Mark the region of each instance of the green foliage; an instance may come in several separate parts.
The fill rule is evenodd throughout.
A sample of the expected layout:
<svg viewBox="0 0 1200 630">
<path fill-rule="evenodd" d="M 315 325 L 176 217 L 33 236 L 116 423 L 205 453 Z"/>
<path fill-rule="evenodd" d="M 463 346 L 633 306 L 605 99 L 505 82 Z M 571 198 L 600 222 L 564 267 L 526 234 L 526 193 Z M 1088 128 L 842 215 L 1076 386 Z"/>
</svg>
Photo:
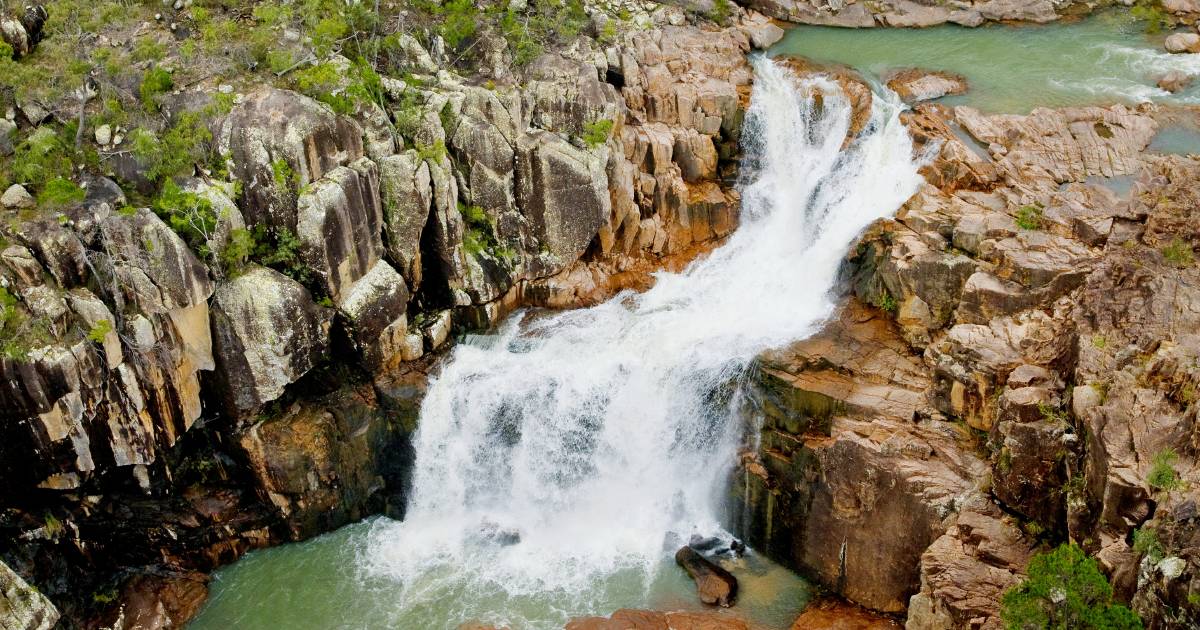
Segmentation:
<svg viewBox="0 0 1200 630">
<path fill-rule="evenodd" d="M 1138 0 L 1130 10 L 1131 15 L 1145 23 L 1144 27 L 1147 33 L 1157 33 L 1172 26 L 1172 19 L 1162 6 L 1161 0 Z"/>
<path fill-rule="evenodd" d="M 19 307 L 18 298 L 0 285 L 0 356 L 19 361 L 26 358 L 30 350 L 49 341 L 49 336 L 45 323 L 31 317 Z"/>
<path fill-rule="evenodd" d="M 1155 530 L 1149 526 L 1144 526 L 1134 531 L 1133 536 L 1133 547 L 1134 551 L 1141 555 L 1149 557 L 1152 563 L 1156 563 L 1164 557 L 1164 550 L 1158 538 Z"/>
<path fill-rule="evenodd" d="M 143 105 L 147 111 L 154 112 L 158 111 L 160 107 L 158 97 L 170 91 L 174 86 L 173 78 L 170 73 L 158 67 L 154 67 L 146 71 L 139 86 L 139 94 Z"/>
<path fill-rule="evenodd" d="M 325 57 L 336 50 L 341 39 L 345 38 L 350 31 L 350 25 L 339 16 L 332 16 L 321 19 L 310 32 L 315 50 L 318 57 Z"/>
<path fill-rule="evenodd" d="M 39 205 L 48 208 L 63 208 L 83 201 L 86 196 L 86 192 L 82 187 L 67 179 L 59 177 L 46 182 L 37 198 Z"/>
<path fill-rule="evenodd" d="M 1027 205 L 1020 208 L 1017 213 L 1016 222 L 1020 228 L 1028 230 L 1034 230 L 1038 229 L 1042 226 L 1043 216 L 1042 208 L 1038 205 Z"/>
<path fill-rule="evenodd" d="M 1092 338 L 1092 346 L 1097 349 L 1104 349 L 1107 345 L 1107 340 L 1105 336 L 1101 335 L 1094 335 Z"/>
<path fill-rule="evenodd" d="M 1178 238 L 1175 238 L 1170 245 L 1163 248 L 1162 253 L 1168 264 L 1178 268 L 1187 268 L 1193 266 L 1195 261 L 1192 247 Z"/>
<path fill-rule="evenodd" d="M 381 77 L 368 62 L 360 58 L 353 65 L 349 72 L 344 74 L 333 63 L 320 63 L 297 71 L 292 77 L 297 89 L 303 93 L 330 106 L 338 114 L 348 114 L 353 113 L 359 103 L 374 102 L 382 107 L 387 103 Z"/>
<path fill-rule="evenodd" d="M 499 13 L 499 26 L 507 41 L 516 66 L 521 67 L 528 65 L 546 50 L 569 42 L 577 37 L 587 25 L 589 19 L 581 0 L 530 0 L 524 12 L 519 12 L 508 6 Z M 608 34 L 601 32 L 601 38 L 610 37 L 615 39 L 615 24 Z"/>
<path fill-rule="evenodd" d="M 583 133 L 581 139 L 591 148 L 595 148 L 606 143 L 611 135 L 614 125 L 613 120 L 601 119 L 584 125 Z"/>
<path fill-rule="evenodd" d="M 250 258 L 261 264 L 275 269 L 299 282 L 306 282 L 311 274 L 310 270 L 301 260 L 299 254 L 301 244 L 298 238 L 287 228 L 278 228 L 268 229 L 259 224 L 254 230 L 251 240 L 247 241 L 253 248 Z"/>
<path fill-rule="evenodd" d="M 424 161 L 431 161 L 435 163 L 441 163 L 447 155 L 447 148 L 443 141 L 439 140 L 430 145 L 417 146 L 418 159 Z"/>
<path fill-rule="evenodd" d="M 1182 483 L 1173 467 L 1179 457 L 1173 448 L 1165 448 L 1154 455 L 1151 464 L 1151 470 L 1147 477 L 1147 483 L 1150 487 L 1160 491 L 1169 492 L 1180 488 Z"/>
<path fill-rule="evenodd" d="M 145 129 L 139 129 L 131 134 L 131 152 L 146 169 L 146 175 L 152 181 L 158 181 L 164 178 L 192 174 L 196 164 L 205 164 L 211 161 L 211 150 L 212 134 L 205 122 L 206 118 L 212 112 L 186 112 L 179 115 L 177 123 L 159 136 Z"/>
<path fill-rule="evenodd" d="M 1064 422 L 1068 419 L 1065 411 L 1051 405 L 1044 403 L 1038 403 L 1038 409 L 1039 413 L 1044 420 L 1055 422 Z"/>
<path fill-rule="evenodd" d="M 12 163 L 12 180 L 29 184 L 37 190 L 52 180 L 69 178 L 73 169 L 69 148 L 51 126 L 47 125 L 38 128 L 16 147 Z"/>
<path fill-rule="evenodd" d="M 437 27 L 437 32 L 451 49 L 457 49 L 476 34 L 479 23 L 479 11 L 473 0 L 450 0 L 439 5 L 430 5 L 433 15 L 441 20 Z"/>
<path fill-rule="evenodd" d="M 271 163 L 273 181 L 277 189 L 292 191 L 299 187 L 299 179 L 297 175 L 285 159 L 280 158 Z"/>
<path fill-rule="evenodd" d="M 725 25 L 732 14 L 732 7 L 729 0 L 714 0 L 713 7 L 709 14 L 709 18 L 718 24 Z"/>
<path fill-rule="evenodd" d="M 11 60 L 15 57 L 15 52 L 11 45 L 0 39 L 0 60 Z"/>
<path fill-rule="evenodd" d="M 420 92 L 408 88 L 402 95 L 393 113 L 394 125 L 398 133 L 405 138 L 412 139 L 420 129 L 424 115 L 424 99 Z"/>
<path fill-rule="evenodd" d="M 1072 543 L 1033 557 L 1028 566 L 1028 577 L 1024 582 L 1005 593 L 1002 602 L 1001 618 L 1007 630 L 1062 629 L 1130 630 L 1143 628 L 1138 616 L 1126 607 L 1112 602 L 1112 589 L 1100 571 L 1095 560 L 1090 558 L 1076 545 Z"/>
<path fill-rule="evenodd" d="M 879 293 L 872 297 L 870 301 L 873 306 L 891 314 L 895 314 L 898 310 L 898 304 L 895 298 L 885 289 L 881 289 Z"/>
<path fill-rule="evenodd" d="M 228 242 L 220 253 L 218 261 L 225 275 L 232 277 L 237 275 L 250 257 L 253 256 L 258 247 L 257 240 L 252 232 L 244 228 L 231 229 Z"/>
<path fill-rule="evenodd" d="M 108 334 L 112 332 L 113 328 L 111 320 L 104 319 L 97 322 L 91 328 L 87 334 L 87 338 L 91 341 L 97 343 L 103 343 Z"/>
<path fill-rule="evenodd" d="M 162 191 L 152 204 L 152 209 L 203 259 L 209 259 L 213 253 L 210 248 L 209 241 L 215 233 L 219 218 L 209 200 L 195 193 L 183 191 L 172 181 L 168 180 L 164 185 Z"/>
</svg>

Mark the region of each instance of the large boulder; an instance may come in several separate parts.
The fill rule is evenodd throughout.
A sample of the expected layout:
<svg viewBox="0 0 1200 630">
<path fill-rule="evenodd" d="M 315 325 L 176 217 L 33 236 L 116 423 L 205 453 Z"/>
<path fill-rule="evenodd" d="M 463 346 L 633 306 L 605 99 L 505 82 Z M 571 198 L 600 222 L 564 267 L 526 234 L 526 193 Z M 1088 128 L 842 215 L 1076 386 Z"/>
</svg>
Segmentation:
<svg viewBox="0 0 1200 630">
<path fill-rule="evenodd" d="M 373 268 L 383 255 L 383 217 L 380 203 L 378 170 L 374 162 L 364 158 L 346 166 L 334 168 L 302 194 L 298 200 L 296 235 L 300 243 L 300 257 L 308 268 L 312 270 L 321 289 L 337 303 L 349 287 Z"/>
<path fill-rule="evenodd" d="M 580 257 L 611 214 L 611 201 L 608 190 L 604 156 L 578 149 L 552 133 L 534 132 L 523 136 L 518 141 L 517 195 L 523 213 L 530 224 L 533 233 L 550 258 L 546 264 L 556 271 Z"/>
<path fill-rule="evenodd" d="M 292 406 L 276 417 L 257 422 L 238 434 L 238 443 L 248 459 L 259 491 L 283 518 L 293 539 L 300 540 L 360 519 L 369 514 L 402 507 L 403 467 L 396 465 L 397 458 L 403 458 L 407 433 L 400 418 L 381 410 L 370 387 L 340 390 L 323 399 Z"/>
<path fill-rule="evenodd" d="M 738 525 L 753 546 L 811 577 L 842 597 L 879 611 L 901 612 L 920 585 L 919 559 L 929 545 L 945 531 L 944 519 L 954 513 L 963 497 L 971 495 L 986 467 L 964 444 L 966 433 L 934 418 L 919 421 L 925 409 L 924 392 L 930 383 L 925 368 L 890 323 L 870 316 L 867 308 L 852 301 L 823 331 L 809 339 L 761 357 L 755 381 L 775 394 L 769 398 L 751 393 L 762 434 L 760 450 L 747 459 L 733 484 L 744 521 Z"/>
<path fill-rule="evenodd" d="M 4 563 L 0 561 L 0 628 L 7 630 L 49 630 L 55 627 L 61 614 L 50 600 L 38 590 L 27 583 Z"/>
<path fill-rule="evenodd" d="M 363 133 L 358 124 L 331 111 L 328 106 L 295 92 L 273 88 L 263 88 L 251 94 L 219 123 L 215 135 L 218 150 L 231 159 L 231 173 L 243 183 L 245 219 L 250 226 L 262 224 L 296 232 L 296 191 L 315 182 L 337 167 L 349 164 L 364 156 Z"/>
<path fill-rule="evenodd" d="M 286 386 L 296 381 L 321 360 L 328 349 L 331 312 L 315 304 L 309 291 L 297 282 L 273 270 L 254 266 L 239 276 L 219 286 L 215 293 L 212 306 L 213 347 L 217 365 L 214 375 L 228 411 L 235 416 L 251 412 L 282 395 Z"/>
<path fill-rule="evenodd" d="M 887 83 L 888 88 L 894 91 L 907 103 L 912 103 L 940 98 L 946 96 L 964 94 L 967 90 L 967 82 L 964 77 L 952 73 L 917 69 L 907 69 L 895 73 L 889 76 Z"/>
</svg>

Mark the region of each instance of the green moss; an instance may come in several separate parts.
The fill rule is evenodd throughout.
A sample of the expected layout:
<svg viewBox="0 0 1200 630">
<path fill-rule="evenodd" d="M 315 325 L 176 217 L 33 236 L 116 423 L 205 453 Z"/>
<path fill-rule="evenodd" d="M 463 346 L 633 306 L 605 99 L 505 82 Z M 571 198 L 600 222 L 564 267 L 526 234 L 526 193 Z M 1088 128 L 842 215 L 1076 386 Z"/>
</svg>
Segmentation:
<svg viewBox="0 0 1200 630">
<path fill-rule="evenodd" d="M 418 159 L 424 161 L 431 161 L 439 164 L 447 157 L 447 148 L 443 141 L 439 140 L 430 145 L 417 146 Z"/>
<path fill-rule="evenodd" d="M 1122 630 L 1141 629 L 1142 625 L 1137 615 L 1126 607 L 1113 602 L 1112 589 L 1101 572 L 1095 560 L 1090 558 L 1075 544 L 1067 544 L 1047 553 L 1035 555 L 1028 565 L 1028 579 L 1006 592 L 1002 600 L 1001 616 L 1005 629 L 1020 630 L 1031 628 L 1056 628 Z"/>
<path fill-rule="evenodd" d="M 1172 26 L 1173 21 L 1162 5 L 1161 0 L 1138 0 L 1130 10 L 1131 15 L 1143 22 L 1147 33 L 1157 33 Z"/>
<path fill-rule="evenodd" d="M 709 14 L 709 18 L 718 24 L 725 25 L 730 18 L 732 11 L 731 2 L 728 0 L 714 0 L 713 7 Z"/>
</svg>

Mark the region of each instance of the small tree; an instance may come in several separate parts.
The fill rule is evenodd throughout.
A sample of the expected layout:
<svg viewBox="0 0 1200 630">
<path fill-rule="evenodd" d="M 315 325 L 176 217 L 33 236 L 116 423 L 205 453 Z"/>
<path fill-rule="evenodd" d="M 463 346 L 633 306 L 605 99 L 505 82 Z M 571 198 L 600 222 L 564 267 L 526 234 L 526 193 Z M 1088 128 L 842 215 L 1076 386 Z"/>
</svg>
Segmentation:
<svg viewBox="0 0 1200 630">
<path fill-rule="evenodd" d="M 1006 630 L 1077 629 L 1130 630 L 1143 628 L 1141 622 L 1135 613 L 1125 606 L 1112 602 L 1112 588 L 1100 571 L 1095 560 L 1086 556 L 1081 548 L 1072 543 L 1033 557 L 1028 566 L 1028 578 L 1022 583 L 1006 592 L 1003 598 L 1001 616 Z"/>
</svg>

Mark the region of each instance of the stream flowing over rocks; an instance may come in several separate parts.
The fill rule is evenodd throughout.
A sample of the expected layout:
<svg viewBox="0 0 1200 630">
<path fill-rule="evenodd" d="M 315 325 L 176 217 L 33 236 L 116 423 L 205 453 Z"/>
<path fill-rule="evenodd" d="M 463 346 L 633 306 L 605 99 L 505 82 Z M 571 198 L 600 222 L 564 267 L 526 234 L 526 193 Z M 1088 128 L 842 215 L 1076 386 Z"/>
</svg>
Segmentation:
<svg viewBox="0 0 1200 630">
<path fill-rule="evenodd" d="M 760 53 L 785 35 L 778 21 L 857 28 L 1052 22 L 1098 8 L 1075 0 L 644 2 L 587 2 L 587 28 L 566 47 L 540 51 L 516 77 L 513 57 L 492 32 L 479 35 L 479 68 L 456 74 L 441 35 L 425 46 L 406 34 L 394 46 L 408 72 L 379 75 L 378 96 L 343 108 L 267 82 L 230 85 L 206 78 L 172 90 L 155 114 L 174 122 L 228 94 L 231 106 L 205 128 L 224 168 L 194 168 L 171 183 L 217 209 L 199 244 L 148 202 L 149 168 L 120 146 L 128 130 L 106 124 L 75 138 L 102 162 L 70 171 L 83 193 L 62 204 L 15 182 L 0 195 L 0 331 L 17 330 L 0 352 L 0 629 L 234 627 L 237 621 L 204 617 L 212 573 L 256 550 L 307 540 L 360 521 L 349 569 L 364 586 L 400 585 L 386 624 L 402 628 L 757 628 L 737 614 L 754 597 L 724 571 L 748 571 L 739 539 L 823 589 L 793 628 L 999 629 L 1003 594 L 1022 582 L 1034 554 L 1068 541 L 1079 544 L 1148 629 L 1200 627 L 1200 476 L 1196 406 L 1200 377 L 1200 157 L 1159 151 L 1157 139 L 1200 126 L 1200 109 L 1180 104 L 1101 104 L 1000 114 L 937 99 L 971 92 L 969 77 L 903 65 L 874 81 L 843 65 Z M 0 84 L 0 157 L 10 157 L 41 129 L 99 107 L 86 82 L 68 105 L 17 98 Z M 648 585 L 678 558 L 697 579 L 699 599 L 731 610 L 601 610 L 619 585 Z M 38 54 L 54 12 L 36 6 L 0 16 L 0 37 L 17 64 Z M 246 233 L 271 234 L 288 258 L 232 269 L 217 255 Z M 1200 4 L 1165 0 L 1162 18 L 1188 29 L 1159 40 L 1180 59 L 1194 50 Z M 332 53 L 319 60 L 337 70 L 333 96 L 351 89 L 357 62 Z M 1160 77 L 1163 90 L 1185 90 L 1190 74 Z M 636 29 L 607 29 L 614 11 Z M 164 38 L 187 36 L 163 20 Z"/>
</svg>

